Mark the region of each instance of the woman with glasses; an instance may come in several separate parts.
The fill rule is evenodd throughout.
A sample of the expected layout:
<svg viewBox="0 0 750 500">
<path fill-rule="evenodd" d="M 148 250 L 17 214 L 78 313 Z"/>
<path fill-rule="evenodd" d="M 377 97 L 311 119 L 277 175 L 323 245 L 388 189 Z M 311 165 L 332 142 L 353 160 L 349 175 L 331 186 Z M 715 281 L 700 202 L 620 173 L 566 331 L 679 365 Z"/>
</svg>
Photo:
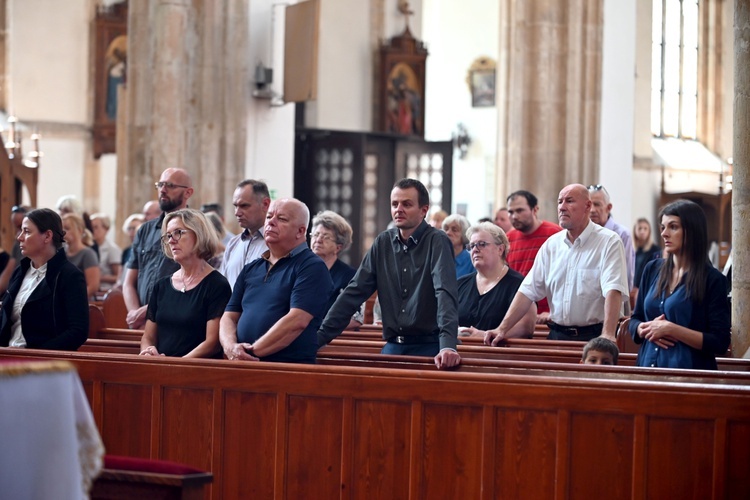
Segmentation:
<svg viewBox="0 0 750 500">
<path fill-rule="evenodd" d="M 356 273 L 355 269 L 338 259 L 339 254 L 349 248 L 352 242 L 353 230 L 347 221 L 340 215 L 332 211 L 327 210 L 319 213 L 313 218 L 310 236 L 310 245 L 313 252 L 324 261 L 329 270 L 330 275 L 334 285 L 334 289 L 325 312 L 332 306 L 339 294 L 348 284 Z M 362 323 L 362 319 L 356 313 L 347 328 L 358 328 Z"/>
<path fill-rule="evenodd" d="M 221 349 L 219 343 L 219 322 L 231 294 L 231 289 L 226 279 L 206 262 L 215 254 L 219 242 L 215 231 L 202 213 L 192 209 L 181 209 L 165 215 L 162 227 L 162 239 L 165 255 L 180 265 L 179 270 L 155 283 L 148 306 L 145 330 L 141 342 L 141 355 L 157 355 L 191 357 L 208 357 L 221 358 Z"/>
<path fill-rule="evenodd" d="M 458 279 L 459 322 L 461 335 L 484 336 L 484 332 L 497 327 L 503 319 L 523 279 L 521 274 L 509 268 L 506 261 L 509 245 L 505 232 L 493 223 L 483 222 L 469 228 L 466 232 L 472 261 L 475 271 Z M 536 316 L 536 309 L 534 305 L 525 316 L 509 333 L 508 337 L 530 337 L 533 332 Z"/>
<path fill-rule="evenodd" d="M 13 273 L 8 290 L 2 300 L 2 317 L 0 325 L 0 346 L 63 350 L 77 350 L 87 339 L 89 322 L 87 292 L 83 274 L 67 259 L 63 244 L 65 235 L 61 218 L 55 211 L 48 209 L 30 210 L 23 219 L 20 233 L 17 237 L 23 257 Z"/>
<path fill-rule="evenodd" d="M 635 342 L 641 345 L 637 358 L 638 366 L 694 369 L 717 369 L 716 356 L 724 355 L 730 343 L 730 307 L 727 298 L 727 283 L 724 275 L 710 264 L 707 257 L 708 245 L 706 216 L 698 204 L 687 200 L 678 200 L 665 206 L 660 213 L 662 237 L 667 257 L 649 262 L 645 267 L 635 308 L 629 324 L 629 330 Z"/>
</svg>

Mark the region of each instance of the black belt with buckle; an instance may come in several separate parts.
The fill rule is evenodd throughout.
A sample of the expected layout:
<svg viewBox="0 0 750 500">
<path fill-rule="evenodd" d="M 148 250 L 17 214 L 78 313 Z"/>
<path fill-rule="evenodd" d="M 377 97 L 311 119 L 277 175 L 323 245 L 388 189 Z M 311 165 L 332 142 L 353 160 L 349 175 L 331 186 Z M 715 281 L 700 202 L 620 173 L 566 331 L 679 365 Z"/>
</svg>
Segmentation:
<svg viewBox="0 0 750 500">
<path fill-rule="evenodd" d="M 388 338 L 387 341 L 393 343 L 406 345 L 411 344 L 422 344 L 439 343 L 439 336 L 435 334 L 432 335 L 414 335 L 396 336 Z"/>
<path fill-rule="evenodd" d="M 553 322 L 547 322 L 550 329 L 568 336 L 573 337 L 591 335 L 593 334 L 600 335 L 603 328 L 603 323 L 599 323 L 586 326 L 565 326 L 557 324 Z"/>
</svg>

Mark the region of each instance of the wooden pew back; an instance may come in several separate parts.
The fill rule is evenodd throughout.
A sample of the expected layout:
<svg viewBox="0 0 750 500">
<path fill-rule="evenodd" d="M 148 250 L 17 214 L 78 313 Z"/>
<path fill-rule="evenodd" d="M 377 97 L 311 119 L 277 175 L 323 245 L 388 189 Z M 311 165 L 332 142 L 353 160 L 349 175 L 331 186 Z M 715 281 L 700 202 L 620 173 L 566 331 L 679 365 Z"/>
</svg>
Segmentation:
<svg viewBox="0 0 750 500">
<path fill-rule="evenodd" d="M 568 498 L 674 498 L 749 497 L 750 489 L 746 466 L 750 461 L 750 386 L 678 381 L 660 382 L 622 378 L 575 377 L 552 372 L 541 377 L 518 373 L 488 374 L 197 360 L 5 349 L 0 356 L 67 359 L 77 366 L 109 453 L 178 461 L 213 473 L 212 498 Z"/>
</svg>

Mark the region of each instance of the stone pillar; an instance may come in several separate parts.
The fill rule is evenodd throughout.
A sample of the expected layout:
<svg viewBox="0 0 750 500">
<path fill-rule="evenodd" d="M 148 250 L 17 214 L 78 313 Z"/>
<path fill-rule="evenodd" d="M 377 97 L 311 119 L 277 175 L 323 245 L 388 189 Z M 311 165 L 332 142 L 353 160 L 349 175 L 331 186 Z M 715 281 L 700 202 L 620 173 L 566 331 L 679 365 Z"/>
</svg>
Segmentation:
<svg viewBox="0 0 750 500">
<path fill-rule="evenodd" d="M 603 12 L 602 0 L 501 0 L 500 53 L 497 72 L 498 120 L 498 169 L 496 193 L 499 202 L 516 189 L 526 189 L 536 194 L 539 199 L 541 218 L 556 220 L 556 202 L 558 193 L 564 185 L 575 182 L 596 182 L 598 175 L 599 126 L 601 87 Z"/>
<path fill-rule="evenodd" d="M 145 201 L 157 198 L 153 184 L 165 167 L 184 167 L 193 177 L 195 192 L 189 204 L 196 209 L 204 202 L 220 202 L 228 211 L 235 184 L 244 178 L 247 107 L 250 92 L 247 1 L 239 0 L 149 0 L 129 3 L 126 137 L 117 143 L 129 149 L 124 156 L 128 163 L 118 162 L 122 184 L 118 190 L 118 205 L 127 213 L 140 210 Z"/>
<path fill-rule="evenodd" d="M 732 305 L 732 342 L 734 356 L 750 357 L 750 286 L 750 249 L 748 245 L 750 238 L 750 179 L 747 172 L 750 165 L 750 0 L 735 0 L 734 19 L 734 80 L 735 84 L 734 111 L 734 119 L 732 209 L 733 272 L 732 291 L 733 296 Z"/>
</svg>

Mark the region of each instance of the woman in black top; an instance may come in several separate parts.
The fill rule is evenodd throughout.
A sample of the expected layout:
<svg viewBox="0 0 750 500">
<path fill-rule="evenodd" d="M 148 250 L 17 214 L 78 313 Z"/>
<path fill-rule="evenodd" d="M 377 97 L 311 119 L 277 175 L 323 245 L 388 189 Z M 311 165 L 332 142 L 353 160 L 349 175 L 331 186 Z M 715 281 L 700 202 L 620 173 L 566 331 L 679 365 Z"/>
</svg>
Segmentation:
<svg viewBox="0 0 750 500">
<path fill-rule="evenodd" d="M 0 322 L 0 346 L 66 350 L 75 350 L 87 340 L 89 322 L 86 284 L 83 274 L 68 261 L 63 246 L 64 233 L 60 216 L 49 208 L 29 211 L 24 217 L 18 239 L 23 257 L 14 271 L 2 303 L 2 318 Z"/>
<path fill-rule="evenodd" d="M 201 212 L 191 209 L 184 209 L 167 214 L 163 221 L 162 236 L 165 254 L 180 265 L 180 270 L 156 282 L 148 306 L 145 330 L 141 342 L 141 355 L 158 355 L 192 357 L 221 357 L 219 338 L 219 322 L 231 294 L 231 289 L 226 279 L 206 262 L 213 256 L 219 243 L 215 232 Z"/>
<path fill-rule="evenodd" d="M 468 228 L 467 234 L 472 263 L 476 271 L 458 279 L 459 321 L 461 335 L 484 336 L 484 331 L 496 328 L 503 319 L 523 279 L 521 274 L 509 268 L 506 261 L 509 245 L 507 237 L 502 229 L 488 221 Z M 530 337 L 533 333 L 536 315 L 536 307 L 532 307 L 524 317 L 509 333 L 508 337 Z"/>
</svg>

